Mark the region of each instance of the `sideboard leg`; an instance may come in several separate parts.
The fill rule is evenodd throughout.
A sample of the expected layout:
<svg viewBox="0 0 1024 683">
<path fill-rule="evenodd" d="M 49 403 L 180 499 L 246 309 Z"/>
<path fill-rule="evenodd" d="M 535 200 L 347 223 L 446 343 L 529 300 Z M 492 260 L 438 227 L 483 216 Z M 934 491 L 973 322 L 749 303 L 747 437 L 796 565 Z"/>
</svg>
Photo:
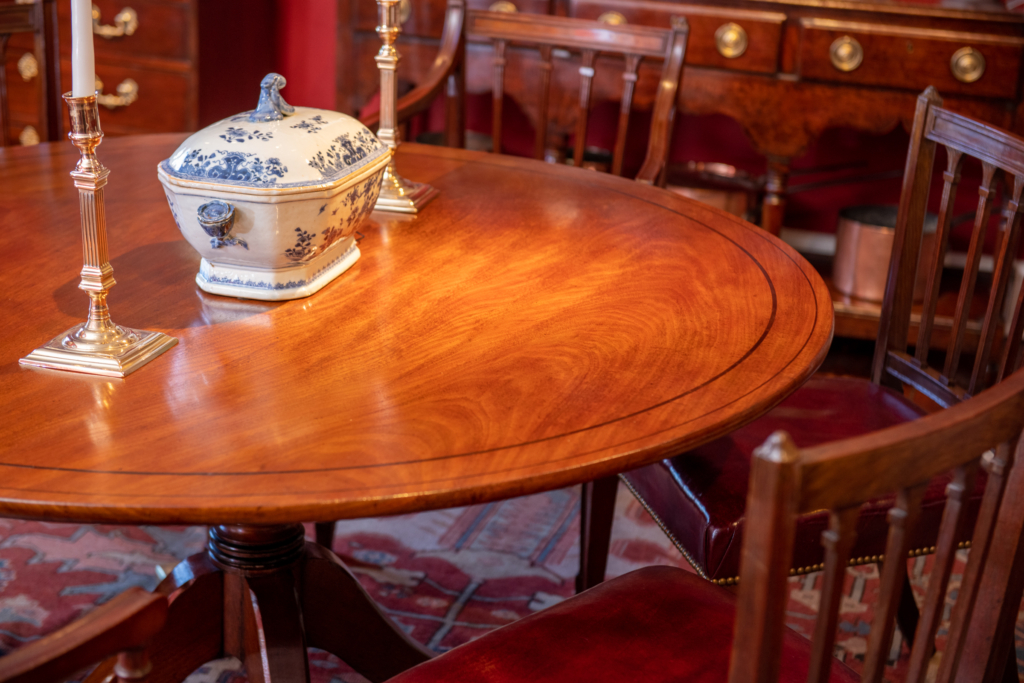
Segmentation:
<svg viewBox="0 0 1024 683">
<path fill-rule="evenodd" d="M 432 653 L 400 630 L 377 605 L 355 577 L 333 553 L 316 544 L 307 542 L 302 577 L 302 609 L 308 645 L 331 652 L 372 682 L 384 681 L 413 666 L 432 658 Z"/>
<path fill-rule="evenodd" d="M 761 227 L 771 234 L 778 236 L 782 227 L 786 201 L 785 196 L 789 172 L 789 159 L 785 157 L 769 156 L 766 184 L 766 193 L 762 207 Z"/>
</svg>

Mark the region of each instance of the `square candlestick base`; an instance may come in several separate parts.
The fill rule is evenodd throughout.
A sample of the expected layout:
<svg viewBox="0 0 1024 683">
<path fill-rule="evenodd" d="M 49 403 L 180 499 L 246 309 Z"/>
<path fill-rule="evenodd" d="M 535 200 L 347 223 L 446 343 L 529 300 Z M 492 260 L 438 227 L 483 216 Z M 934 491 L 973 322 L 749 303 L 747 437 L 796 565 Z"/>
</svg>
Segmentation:
<svg viewBox="0 0 1024 683">
<path fill-rule="evenodd" d="M 99 345 L 84 343 L 76 343 L 87 323 L 81 323 L 19 360 L 20 364 L 45 368 L 111 377 L 124 377 L 143 366 L 177 344 L 177 339 L 161 333 L 118 327 L 123 333 L 114 343 Z"/>
<path fill-rule="evenodd" d="M 380 193 L 374 207 L 376 211 L 416 214 L 428 203 L 439 194 L 438 190 L 428 184 L 413 182 L 399 176 L 390 174 L 386 172 Z"/>
</svg>

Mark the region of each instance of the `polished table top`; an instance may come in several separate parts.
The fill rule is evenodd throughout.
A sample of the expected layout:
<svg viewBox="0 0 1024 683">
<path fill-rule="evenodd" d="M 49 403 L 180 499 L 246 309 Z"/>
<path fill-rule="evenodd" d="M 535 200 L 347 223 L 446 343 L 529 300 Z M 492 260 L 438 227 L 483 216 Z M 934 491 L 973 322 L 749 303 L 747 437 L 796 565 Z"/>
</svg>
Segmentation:
<svg viewBox="0 0 1024 683">
<path fill-rule="evenodd" d="M 200 258 L 180 237 L 157 179 L 155 166 L 179 145 L 182 134 L 107 139 L 97 154 L 111 170 L 106 203 L 115 287 L 108 298 L 115 323 L 177 336 L 179 345 L 123 381 L 18 366 L 18 359 L 86 317 L 87 297 L 77 287 L 82 259 L 77 193 L 68 175 L 79 155 L 67 142 L 0 151 L 0 272 L 4 318 L 0 363 L 0 515 L 69 520 L 164 523 L 281 523 L 386 514 L 479 502 L 567 485 L 633 468 L 714 438 L 760 415 L 799 385 L 820 365 L 831 339 L 833 318 L 830 294 L 812 267 L 786 245 L 741 220 L 664 191 L 606 175 L 507 157 L 406 144 L 397 162 L 404 176 L 431 183 L 442 192 L 416 219 L 375 213 L 360 229 L 362 257 L 351 270 L 311 298 L 275 304 L 206 295 L 193 282 Z"/>
</svg>

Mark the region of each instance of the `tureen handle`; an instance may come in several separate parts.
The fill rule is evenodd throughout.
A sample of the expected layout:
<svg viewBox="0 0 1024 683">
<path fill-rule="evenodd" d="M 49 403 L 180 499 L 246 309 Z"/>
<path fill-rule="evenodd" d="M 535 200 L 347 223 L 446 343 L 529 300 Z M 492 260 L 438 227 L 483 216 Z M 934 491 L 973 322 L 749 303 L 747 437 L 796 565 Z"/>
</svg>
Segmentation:
<svg viewBox="0 0 1024 683">
<path fill-rule="evenodd" d="M 249 122 L 263 122 L 280 120 L 284 117 L 292 115 L 295 111 L 294 107 L 283 100 L 280 93 L 280 89 L 286 86 L 286 80 L 282 75 L 275 73 L 270 73 L 262 79 L 260 97 L 256 110 L 249 115 Z"/>
</svg>

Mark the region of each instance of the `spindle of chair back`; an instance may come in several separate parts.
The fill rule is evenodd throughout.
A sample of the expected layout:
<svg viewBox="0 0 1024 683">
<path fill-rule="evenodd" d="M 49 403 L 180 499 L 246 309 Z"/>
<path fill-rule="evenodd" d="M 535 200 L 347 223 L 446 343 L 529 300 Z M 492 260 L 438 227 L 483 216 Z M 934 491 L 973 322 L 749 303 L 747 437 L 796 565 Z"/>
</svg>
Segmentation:
<svg viewBox="0 0 1024 683">
<path fill-rule="evenodd" d="M 753 459 L 743 543 L 739 600 L 730 672 L 730 683 L 777 681 L 789 571 L 797 515 L 828 509 L 830 527 L 821 535 L 826 554 L 819 611 L 813 638 L 809 683 L 829 681 L 843 581 L 861 504 L 894 492 L 896 501 L 889 514 L 889 532 L 881 574 L 881 586 L 864 664 L 863 681 L 880 682 L 892 639 L 896 612 L 907 569 L 906 557 L 924 492 L 933 476 L 953 472 L 932 569 L 911 655 L 907 683 L 923 682 L 942 613 L 957 546 L 955 539 L 967 522 L 963 502 L 971 492 L 979 465 L 988 475 L 967 565 L 952 614 L 952 622 L 939 670 L 938 682 L 999 680 L 1007 659 L 1024 584 L 1022 532 L 1024 528 L 1024 448 L 1020 437 L 1024 422 L 1024 371 L 1020 371 L 982 394 L 942 412 L 879 432 L 800 451 L 783 432 L 777 433 L 756 451 Z"/>
<path fill-rule="evenodd" d="M 494 152 L 501 153 L 502 107 L 507 49 L 510 44 L 537 47 L 541 58 L 538 116 L 534 153 L 537 159 L 544 159 L 547 137 L 550 92 L 554 50 L 560 48 L 580 52 L 580 87 L 575 131 L 574 164 L 579 168 L 583 161 L 596 59 L 599 54 L 621 56 L 624 60 L 622 97 L 611 173 L 621 175 L 631 108 L 640 64 L 645 57 L 664 59 L 662 74 L 655 100 L 651 133 L 646 159 L 637 180 L 654 183 L 667 160 L 669 142 L 688 35 L 688 25 L 683 17 L 673 17 L 671 29 L 615 24 L 556 16 L 532 15 L 484 11 L 469 11 L 466 28 L 468 36 L 491 40 L 494 51 L 492 133 Z"/>
<path fill-rule="evenodd" d="M 1024 139 L 992 126 L 942 108 L 942 102 L 934 88 L 929 88 L 919 97 L 913 125 L 887 285 L 873 367 L 873 379 L 879 383 L 887 373 L 921 391 L 941 405 L 949 406 L 981 390 L 987 385 L 993 342 L 1002 332 L 1001 305 L 1011 273 L 1019 239 L 1021 194 L 1024 189 Z M 929 368 L 928 360 L 935 325 L 936 307 L 962 166 L 967 156 L 981 160 L 982 174 L 978 204 L 943 368 Z M 1007 193 L 994 263 L 993 278 L 972 371 L 965 387 L 956 382 L 987 229 L 993 209 L 997 171 L 1005 173 Z M 936 236 L 936 247 L 931 261 L 918 263 L 922 233 L 937 145 L 945 147 L 947 161 Z M 1021 337 L 1024 325 L 1021 313 L 1023 299 L 1019 297 L 995 376 L 996 381 L 1020 366 Z M 913 357 L 907 351 L 916 268 L 926 269 L 927 277 L 920 325 Z"/>
</svg>

